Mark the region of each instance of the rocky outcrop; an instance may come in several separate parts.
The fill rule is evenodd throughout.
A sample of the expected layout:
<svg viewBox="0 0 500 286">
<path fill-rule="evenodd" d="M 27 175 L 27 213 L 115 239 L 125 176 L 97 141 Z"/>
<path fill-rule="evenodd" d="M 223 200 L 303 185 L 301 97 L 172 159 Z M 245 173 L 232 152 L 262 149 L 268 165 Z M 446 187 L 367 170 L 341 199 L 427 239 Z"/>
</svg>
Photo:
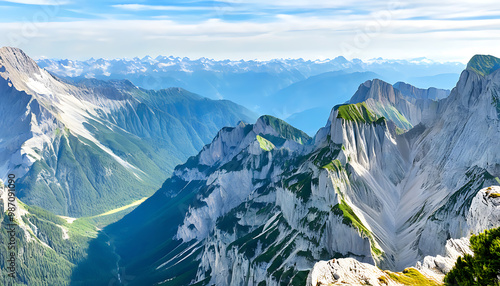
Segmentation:
<svg viewBox="0 0 500 286">
<path fill-rule="evenodd" d="M 345 258 L 343 259 L 333 259 L 329 261 L 320 261 L 315 264 L 308 277 L 307 286 L 334 285 L 369 285 L 378 286 L 387 285 L 391 286 L 398 285 L 403 285 L 392 280 L 389 275 L 375 266 L 365 263 L 361 263 L 354 259 L 350 258 Z"/>
<path fill-rule="evenodd" d="M 407 84 L 402 83 L 398 83 L 393 86 L 385 82 L 378 79 L 364 82 L 348 103 L 352 103 L 350 104 L 363 102 L 375 113 L 392 121 L 401 129 L 408 130 L 417 125 L 429 114 L 435 113 L 438 99 L 445 98 L 449 93 L 448 91 L 431 89 L 419 89 Z"/>
</svg>

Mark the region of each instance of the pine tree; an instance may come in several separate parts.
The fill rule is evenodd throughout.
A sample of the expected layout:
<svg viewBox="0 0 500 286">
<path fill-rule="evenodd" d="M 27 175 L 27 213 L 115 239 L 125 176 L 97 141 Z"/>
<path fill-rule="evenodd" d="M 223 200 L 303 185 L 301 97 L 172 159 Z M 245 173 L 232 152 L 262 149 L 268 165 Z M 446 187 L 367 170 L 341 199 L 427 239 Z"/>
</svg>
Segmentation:
<svg viewBox="0 0 500 286">
<path fill-rule="evenodd" d="M 470 239 L 471 247 L 473 251 L 474 255 L 464 255 L 463 257 L 459 257 L 454 267 L 445 277 L 445 285 L 459 285 L 463 286 L 474 285 L 483 285 L 500 286 L 500 228 L 496 228 L 489 230 L 477 235 L 473 235 Z"/>
</svg>

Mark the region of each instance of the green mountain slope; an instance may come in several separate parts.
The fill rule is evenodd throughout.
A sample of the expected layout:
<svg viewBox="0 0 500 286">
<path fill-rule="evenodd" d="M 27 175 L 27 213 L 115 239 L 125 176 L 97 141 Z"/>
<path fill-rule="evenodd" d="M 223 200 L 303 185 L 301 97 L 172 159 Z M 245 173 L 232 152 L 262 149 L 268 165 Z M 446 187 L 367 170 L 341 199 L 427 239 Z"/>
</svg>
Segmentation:
<svg viewBox="0 0 500 286">
<path fill-rule="evenodd" d="M 229 101 L 207 99 L 179 88 L 154 91 L 139 89 L 128 81 L 115 81 L 83 80 L 75 84 L 62 81 L 37 66 L 35 62 L 20 50 L 13 48 L 1 48 L 0 53 L 0 129 L 13 131 L 0 134 L 0 157 L 5 163 L 0 178 L 4 180 L 9 172 L 19 178 L 19 198 L 29 205 L 36 205 L 58 214 L 78 217 L 95 215 L 127 204 L 152 194 L 171 173 L 174 167 L 198 151 L 213 138 L 217 131 L 226 126 L 234 126 L 240 121 L 253 121 L 256 117 L 245 108 Z"/>
<path fill-rule="evenodd" d="M 499 69 L 500 67 L 500 59 L 490 55 L 476 55 L 472 57 L 472 58 L 469 62 L 466 68 L 474 71 L 480 75 L 485 76 L 486 76 Z"/>
<path fill-rule="evenodd" d="M 37 207 L 30 207 L 18 201 L 18 210 L 16 214 L 16 226 L 12 226 L 9 218 L 3 211 L 4 202 L 0 203 L 3 213 L 0 231 L 0 255 L 5 258 L 9 257 L 11 252 L 16 253 L 16 266 L 15 277 L 10 277 L 6 267 L 7 260 L 3 258 L 0 264 L 2 271 L 0 279 L 2 285 L 68 285 L 70 276 L 75 265 L 84 260 L 87 255 L 87 249 L 90 241 L 97 236 L 97 231 L 94 226 L 83 220 L 77 220 L 70 223 L 58 216 Z M 12 241 L 9 231 L 15 231 L 15 250 L 7 248 L 8 242 Z"/>
</svg>

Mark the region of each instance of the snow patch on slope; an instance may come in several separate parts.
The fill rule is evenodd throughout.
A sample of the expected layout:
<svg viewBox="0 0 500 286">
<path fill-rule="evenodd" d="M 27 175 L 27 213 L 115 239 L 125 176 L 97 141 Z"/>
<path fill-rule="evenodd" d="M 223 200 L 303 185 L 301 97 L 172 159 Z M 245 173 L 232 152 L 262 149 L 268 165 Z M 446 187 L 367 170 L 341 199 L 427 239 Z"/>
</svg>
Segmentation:
<svg viewBox="0 0 500 286">
<path fill-rule="evenodd" d="M 25 92 L 32 97 L 26 108 L 24 116 L 31 119 L 28 127 L 30 131 L 24 136 L 30 136 L 23 142 L 17 142 L 22 145 L 17 147 L 12 144 L 9 148 L 17 149 L 21 152 L 12 154 L 11 163 L 4 172 L 0 173 L 0 178 L 5 178 L 7 173 L 12 170 L 12 163 L 16 166 L 18 176 L 22 177 L 34 162 L 41 159 L 41 153 L 44 148 L 51 146 L 52 140 L 50 136 L 55 133 L 57 129 L 67 128 L 73 134 L 84 138 L 92 142 L 124 167 L 132 171 L 134 175 L 140 179 L 138 174 L 142 174 L 140 170 L 114 153 L 111 149 L 103 145 L 85 126 L 93 120 L 105 125 L 99 118 L 99 114 L 108 114 L 113 110 L 127 104 L 122 100 L 117 103 L 112 100 L 104 99 L 97 99 L 88 91 L 60 81 L 43 69 L 39 68 L 33 61 L 20 50 L 7 48 L 3 48 L 0 52 L 2 54 L 0 65 L 6 66 L 0 74 L 3 79 L 9 82 L 9 86 L 18 90 Z"/>
</svg>

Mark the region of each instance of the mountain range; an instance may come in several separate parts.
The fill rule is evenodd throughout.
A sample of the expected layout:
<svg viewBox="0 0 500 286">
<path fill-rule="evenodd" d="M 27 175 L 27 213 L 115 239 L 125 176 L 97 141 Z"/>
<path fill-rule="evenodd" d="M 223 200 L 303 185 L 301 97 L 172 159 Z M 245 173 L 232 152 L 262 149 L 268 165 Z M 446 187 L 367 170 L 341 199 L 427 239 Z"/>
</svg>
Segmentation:
<svg viewBox="0 0 500 286">
<path fill-rule="evenodd" d="M 208 143 L 220 128 L 237 124 L 241 120 L 247 121 L 257 117 L 251 112 L 229 101 L 210 100 L 179 88 L 151 91 L 138 88 L 128 81 L 115 81 L 105 82 L 93 79 L 84 80 L 75 85 L 59 79 L 40 67 L 19 49 L 1 48 L 0 53 L 0 127 L 3 131 L 0 141 L 0 178 L 4 181 L 10 172 L 21 178 L 18 183 L 21 190 L 18 196 L 25 203 L 38 206 L 61 215 L 77 216 L 94 215 L 122 206 L 152 194 L 170 174 L 175 166 L 197 152 L 204 144 Z"/>
<path fill-rule="evenodd" d="M 404 81 L 423 88 L 433 87 L 450 90 L 455 84 L 464 65 L 456 62 L 441 63 L 422 58 L 411 60 L 393 60 L 375 59 L 368 61 L 362 61 L 358 59 L 348 60 L 342 57 L 328 60 L 278 59 L 267 61 L 238 61 L 224 60 L 220 61 L 204 58 L 193 60 L 185 58 L 159 56 L 154 58 L 148 56 L 143 58 L 125 59 L 92 59 L 85 61 L 46 59 L 39 60 L 38 64 L 57 76 L 76 81 L 86 78 L 94 78 L 103 80 L 118 79 L 126 79 L 143 88 L 158 89 L 173 87 L 180 87 L 214 99 L 224 98 L 240 104 L 261 115 L 268 114 L 284 119 L 305 131 L 312 136 L 320 128 L 324 126 L 332 106 L 348 101 L 360 83 L 377 78 L 390 82 Z"/>
<path fill-rule="evenodd" d="M 317 261 L 334 258 L 347 268 L 364 262 L 392 272 L 419 265 L 422 273 L 445 271 L 437 262 L 450 251 L 449 245 L 462 245 L 453 241 L 498 225 L 495 202 L 488 208 L 478 207 L 479 198 L 489 198 L 487 189 L 500 184 L 500 156 L 497 151 L 500 134 L 500 120 L 498 59 L 491 56 L 474 56 L 462 73 L 456 86 L 449 95 L 435 90 L 422 91 L 404 84 L 392 85 L 379 80 L 368 81 L 361 85 L 348 104 L 338 105 L 332 111 L 325 127 L 321 128 L 313 138 L 283 121 L 271 116 L 260 117 L 255 124 L 241 124 L 234 128 L 225 128 L 197 155 L 175 168 L 174 173 L 154 195 L 120 221 L 107 227 L 91 248 L 96 249 L 112 245 L 106 264 L 112 266 L 102 277 L 85 275 L 96 271 L 94 265 L 104 257 L 91 251 L 86 261 L 76 268 L 72 281 L 97 285 L 114 277 L 111 273 L 127 273 L 127 285 L 303 285 L 319 277 L 309 273 Z M 145 238 L 149 243 L 139 243 Z"/>
<path fill-rule="evenodd" d="M 433 86 L 425 83 L 433 78 L 438 78 L 435 87 L 448 89 L 453 87 L 456 81 L 456 76 L 449 77 L 453 74 L 459 73 L 464 67 L 463 63 L 453 62 L 440 63 L 424 58 L 420 58 L 409 60 L 388 60 L 380 58 L 364 61 L 358 59 L 348 60 L 341 56 L 332 59 L 320 60 L 288 59 L 275 59 L 266 61 L 248 60 L 215 60 L 206 58 L 194 59 L 166 56 L 158 56 L 154 58 L 147 56 L 142 58 L 124 59 L 91 59 L 82 61 L 65 59 L 40 59 L 36 62 L 42 67 L 59 76 L 67 78 L 129 79 L 135 84 L 143 88 L 156 89 L 168 88 L 173 85 L 190 89 L 201 94 L 211 97 L 220 97 L 229 98 L 234 90 L 245 91 L 243 87 L 253 87 L 264 91 L 265 95 L 269 95 L 288 85 L 289 80 L 293 82 L 332 71 L 359 72 L 370 71 L 381 75 L 389 81 L 419 81 L 419 86 L 426 88 Z M 272 84 L 267 86 L 262 86 L 265 81 Z M 257 86 L 251 85 L 251 78 Z"/>
<path fill-rule="evenodd" d="M 430 284 L 440 282 L 458 255 L 470 252 L 466 241 L 469 235 L 499 225 L 500 157 L 497 151 L 500 134 L 500 58 L 479 55 L 472 58 L 451 91 L 434 88 L 420 89 L 403 82 L 392 84 L 380 79 L 368 78 L 358 82 L 351 98 L 337 103 L 313 137 L 278 118 L 267 114 L 257 119 L 250 111 L 229 101 L 210 100 L 176 87 L 157 91 L 138 88 L 128 80 L 60 79 L 40 67 L 19 49 L 1 48 L 0 54 L 0 126 L 3 131 L 1 139 L 2 180 L 10 173 L 16 173 L 19 199 L 15 217 L 18 227 L 15 240 L 19 247 L 17 283 L 22 285 L 309 285 L 341 283 L 383 285 L 402 285 L 398 278 L 405 273 L 422 277 Z M 10 239 L 7 226 L 8 193 L 2 183 L 0 208 L 4 214 L 0 236 L 1 246 Z M 296 85 L 308 91 L 317 78 L 327 86 L 330 79 L 349 73 L 339 72 L 310 78 L 311 85 Z M 11 283 L 6 271 L 2 271 L 2 284 Z M 7 247 L 1 247 L 1 257 L 7 257 Z M 0 260 L 0 269 L 5 270 L 5 260 Z M 135 200 L 151 195 L 144 202 Z"/>
</svg>

